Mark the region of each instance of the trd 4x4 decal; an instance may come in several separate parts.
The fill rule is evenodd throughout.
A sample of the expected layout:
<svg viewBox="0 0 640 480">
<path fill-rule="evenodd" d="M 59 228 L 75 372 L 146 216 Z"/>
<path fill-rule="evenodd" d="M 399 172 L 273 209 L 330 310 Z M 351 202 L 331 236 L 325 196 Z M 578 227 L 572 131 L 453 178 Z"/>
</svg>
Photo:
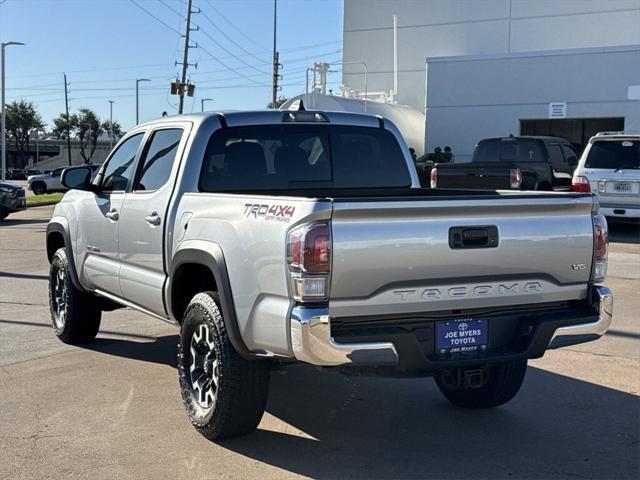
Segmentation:
<svg viewBox="0 0 640 480">
<path fill-rule="evenodd" d="M 267 221 L 273 221 L 289 223 L 295 211 L 295 207 L 287 205 L 252 204 L 245 204 L 243 215 L 249 218 L 263 219 Z"/>
</svg>

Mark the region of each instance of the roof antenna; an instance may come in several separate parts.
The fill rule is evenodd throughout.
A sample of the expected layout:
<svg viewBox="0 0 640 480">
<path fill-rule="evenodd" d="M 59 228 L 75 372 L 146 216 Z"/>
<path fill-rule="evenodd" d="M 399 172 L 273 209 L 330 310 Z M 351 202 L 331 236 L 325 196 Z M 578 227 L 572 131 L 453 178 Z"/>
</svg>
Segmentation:
<svg viewBox="0 0 640 480">
<path fill-rule="evenodd" d="M 299 104 L 297 110 L 298 111 L 306 111 L 306 109 L 305 107 L 302 99 L 299 100 Z"/>
</svg>

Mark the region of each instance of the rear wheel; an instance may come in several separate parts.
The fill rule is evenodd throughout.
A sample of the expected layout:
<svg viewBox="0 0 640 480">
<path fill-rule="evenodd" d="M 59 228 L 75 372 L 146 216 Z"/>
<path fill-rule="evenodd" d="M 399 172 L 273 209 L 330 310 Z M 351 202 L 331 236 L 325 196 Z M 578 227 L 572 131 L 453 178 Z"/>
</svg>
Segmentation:
<svg viewBox="0 0 640 480">
<path fill-rule="evenodd" d="M 269 383 L 269 366 L 265 361 L 244 359 L 236 351 L 228 338 L 219 305 L 218 296 L 212 292 L 203 292 L 193 297 L 184 314 L 181 330 L 178 358 L 179 381 L 184 404 L 190 421 L 201 434 L 211 440 L 246 434 L 256 429 L 263 415 L 267 399 Z"/>
<path fill-rule="evenodd" d="M 44 182 L 36 182 L 32 184 L 32 190 L 35 195 L 38 195 L 45 194 L 47 190 L 46 185 Z"/>
<path fill-rule="evenodd" d="M 49 277 L 49 304 L 54 333 L 63 343 L 74 344 L 83 343 L 93 340 L 98 332 L 101 319 L 101 311 L 94 297 L 75 288 L 71 279 L 69 259 L 65 248 L 60 248 L 55 253 L 51 261 Z"/>
<path fill-rule="evenodd" d="M 507 403 L 517 394 L 523 382 L 527 367 L 527 360 L 522 360 L 493 365 L 479 369 L 454 369 L 438 372 L 434 378 L 439 389 L 450 402 L 457 406 L 470 409 L 491 408 Z"/>
</svg>

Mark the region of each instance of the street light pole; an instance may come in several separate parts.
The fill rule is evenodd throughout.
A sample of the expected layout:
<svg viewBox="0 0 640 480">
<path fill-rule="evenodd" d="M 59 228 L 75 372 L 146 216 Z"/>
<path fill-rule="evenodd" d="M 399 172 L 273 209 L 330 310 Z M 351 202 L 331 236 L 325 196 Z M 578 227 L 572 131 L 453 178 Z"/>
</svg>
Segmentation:
<svg viewBox="0 0 640 480">
<path fill-rule="evenodd" d="M 2 176 L 1 174 L 2 181 L 6 181 L 6 169 L 7 171 L 6 162 L 6 121 L 5 88 L 5 48 L 8 46 L 15 45 L 17 46 L 26 44 L 19 42 L 2 42 L 0 45 L 0 53 L 1 57 L 0 62 L 0 69 L 1 93 L 0 97 L 1 117 L 0 135 L 1 135 L 1 158 Z"/>
<path fill-rule="evenodd" d="M 201 99 L 201 112 L 204 112 L 204 103 L 207 101 L 211 101 L 214 99 L 208 98 L 203 98 L 205 99 Z"/>
<path fill-rule="evenodd" d="M 139 123 L 139 83 L 142 82 L 147 82 L 152 81 L 149 79 L 144 78 L 140 79 L 136 79 L 136 125 L 140 124 Z"/>
<path fill-rule="evenodd" d="M 113 105 L 114 101 L 112 100 L 108 100 L 108 101 L 110 105 L 110 120 L 109 124 L 110 144 L 110 150 L 112 149 L 113 145 Z"/>
</svg>

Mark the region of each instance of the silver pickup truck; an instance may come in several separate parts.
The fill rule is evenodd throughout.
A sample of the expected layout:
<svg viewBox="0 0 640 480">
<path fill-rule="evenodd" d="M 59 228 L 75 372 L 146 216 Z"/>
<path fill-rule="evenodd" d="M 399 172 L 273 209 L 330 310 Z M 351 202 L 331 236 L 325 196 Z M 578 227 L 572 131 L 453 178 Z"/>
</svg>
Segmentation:
<svg viewBox="0 0 640 480">
<path fill-rule="evenodd" d="M 529 359 L 541 357 L 547 349 L 594 340 L 605 333 L 612 319 L 613 297 L 602 283 L 607 269 L 607 226 L 593 194 L 575 193 L 421 190 L 408 149 L 397 128 L 385 118 L 364 115 L 302 111 L 269 111 L 168 117 L 133 128 L 118 144 L 93 182 L 89 167 L 67 168 L 61 180 L 70 190 L 56 207 L 47 230 L 47 250 L 50 266 L 49 298 L 54 332 L 66 344 L 91 341 L 98 332 L 102 312 L 125 306 L 179 326 L 178 378 L 187 414 L 197 430 L 210 439 L 247 433 L 256 428 L 264 411 L 272 366 L 297 361 L 356 374 L 434 377 L 439 389 L 453 404 L 468 408 L 494 407 L 510 400 L 521 387 Z"/>
</svg>

